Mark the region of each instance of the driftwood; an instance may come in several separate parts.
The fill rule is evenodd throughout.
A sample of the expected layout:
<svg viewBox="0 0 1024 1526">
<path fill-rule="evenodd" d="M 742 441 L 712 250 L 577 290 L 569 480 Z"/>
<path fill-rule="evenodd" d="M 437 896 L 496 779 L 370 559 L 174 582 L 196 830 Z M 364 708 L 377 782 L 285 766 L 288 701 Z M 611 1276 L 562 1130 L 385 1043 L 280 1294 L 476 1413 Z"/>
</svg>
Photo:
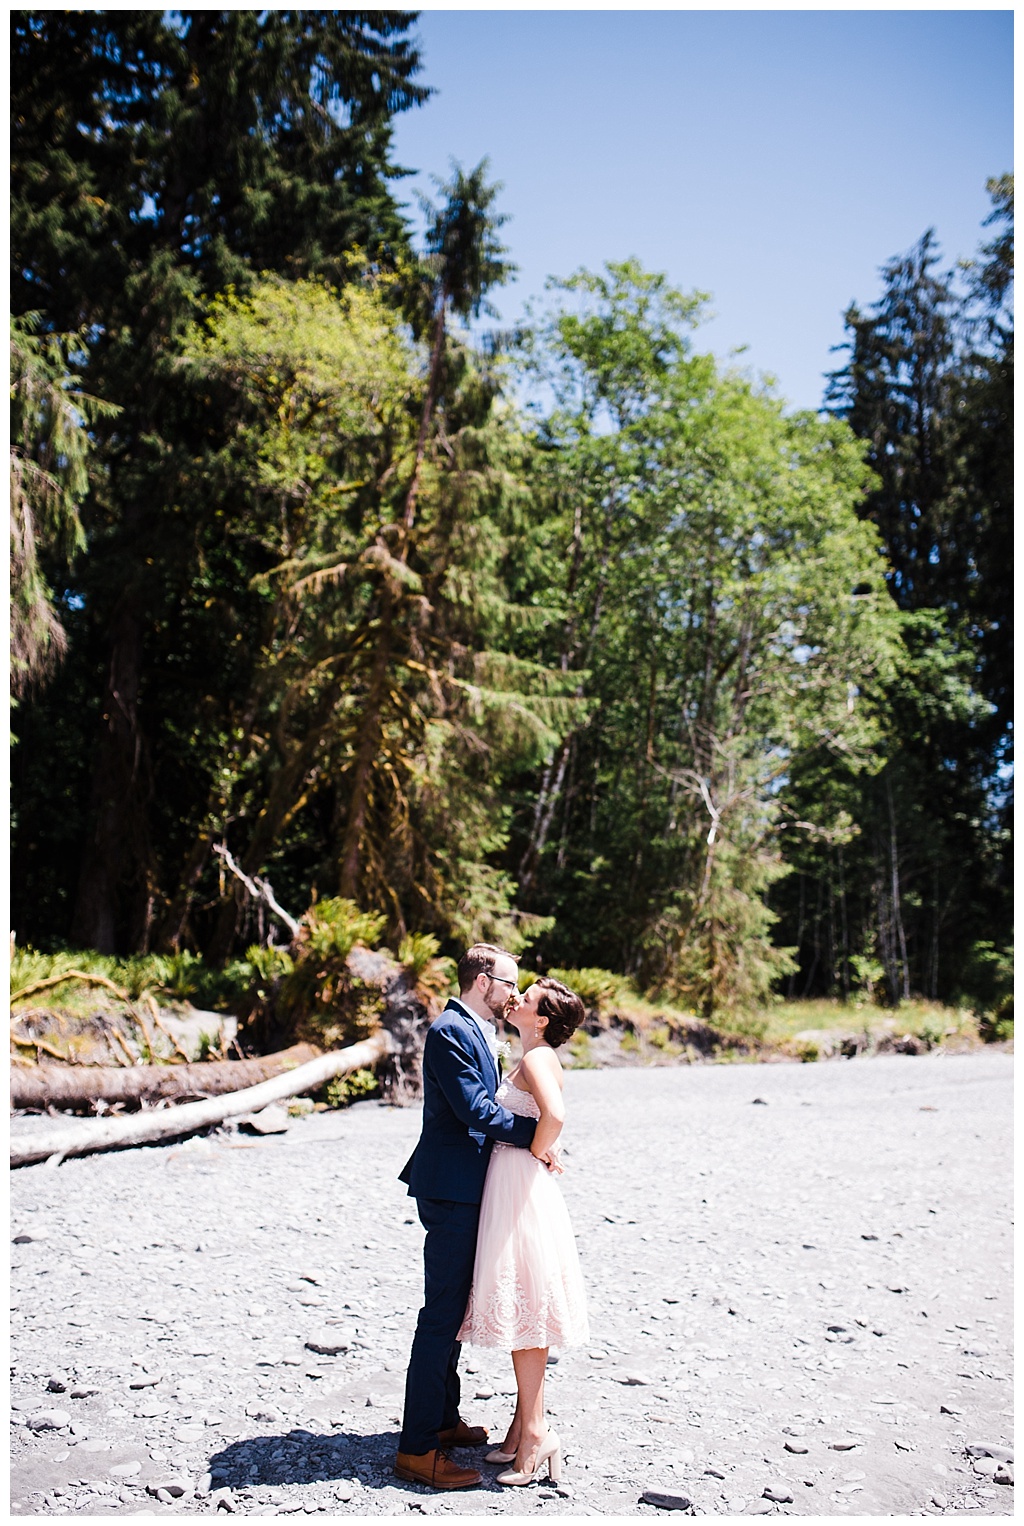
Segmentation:
<svg viewBox="0 0 1024 1526">
<path fill-rule="evenodd" d="M 293 941 L 297 938 L 300 930 L 300 922 L 284 909 L 277 900 L 270 885 L 266 880 L 256 876 L 250 876 L 244 873 L 224 844 L 214 844 L 213 851 L 223 862 L 228 869 L 242 884 L 254 900 L 263 900 L 274 915 L 288 927 Z"/>
<path fill-rule="evenodd" d="M 368 1039 L 340 1051 L 327 1054 L 286 1073 L 227 1096 L 110 1119 L 90 1120 L 10 1139 L 11 1167 L 40 1161 L 148 1143 L 192 1133 L 236 1116 L 260 1109 L 284 1098 L 315 1090 L 334 1078 L 362 1068 L 373 1068 L 390 1053 L 389 1037 L 383 1030 Z"/>
<path fill-rule="evenodd" d="M 17 1109 L 80 1109 L 100 1100 L 107 1104 L 170 1101 L 177 1102 L 227 1094 L 255 1085 L 316 1059 L 321 1052 L 309 1044 L 297 1044 L 275 1054 L 246 1060 L 191 1063 L 119 1066 L 46 1064 L 11 1067 L 11 1107 Z"/>
</svg>

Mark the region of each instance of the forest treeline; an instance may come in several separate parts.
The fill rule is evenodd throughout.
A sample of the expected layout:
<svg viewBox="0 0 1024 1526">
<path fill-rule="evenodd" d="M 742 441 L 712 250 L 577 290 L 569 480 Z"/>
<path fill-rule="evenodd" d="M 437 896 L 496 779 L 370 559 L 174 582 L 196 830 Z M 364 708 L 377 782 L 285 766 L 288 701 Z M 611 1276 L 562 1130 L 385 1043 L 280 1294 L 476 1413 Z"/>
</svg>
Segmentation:
<svg viewBox="0 0 1024 1526">
<path fill-rule="evenodd" d="M 945 272 L 933 234 L 884 267 L 880 300 L 845 315 L 847 341 L 819 412 L 793 411 L 768 387 L 715 361 L 699 344 L 704 299 L 627 259 L 556 281 L 520 330 L 482 343 L 468 326 L 512 268 L 487 162 L 440 185 L 415 248 L 390 147 L 392 120 L 426 98 L 409 12 L 18 12 L 12 13 L 12 312 L 13 924 L 20 941 L 122 954 L 189 950 L 215 965 L 275 936 L 275 920 L 227 869 L 221 847 L 297 916 L 314 901 L 352 901 L 391 942 L 429 932 L 447 953 L 477 936 L 503 941 L 539 968 L 601 966 L 705 1015 L 757 1006 L 773 992 L 994 1001 L 1010 963 L 1012 179 L 990 181 L 992 213 L 975 258 Z"/>
</svg>

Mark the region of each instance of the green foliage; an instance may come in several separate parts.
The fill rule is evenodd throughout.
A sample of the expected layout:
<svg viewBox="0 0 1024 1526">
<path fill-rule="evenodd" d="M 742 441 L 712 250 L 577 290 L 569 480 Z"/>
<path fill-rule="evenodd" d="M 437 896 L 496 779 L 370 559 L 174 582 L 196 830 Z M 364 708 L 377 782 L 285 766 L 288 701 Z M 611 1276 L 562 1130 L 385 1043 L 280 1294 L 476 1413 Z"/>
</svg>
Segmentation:
<svg viewBox="0 0 1024 1526">
<path fill-rule="evenodd" d="M 1012 943 L 1008 948 L 1000 948 L 988 940 L 979 940 L 973 947 L 963 969 L 961 980 L 962 999 L 979 1011 L 979 1030 L 986 1042 L 1013 1038 L 1014 1008 L 1014 964 Z"/>
<path fill-rule="evenodd" d="M 144 955 L 120 959 L 90 950 L 62 950 L 48 954 L 27 945 L 16 944 L 11 956 L 10 981 L 12 995 L 26 987 L 69 971 L 103 977 L 133 1002 L 147 993 L 209 1009 L 236 1014 L 245 1008 L 260 967 L 266 967 L 275 957 L 289 960 L 282 950 L 250 949 L 248 958 L 221 969 L 211 969 L 200 956 L 185 952 L 169 955 Z M 83 998 L 96 996 L 96 990 L 69 979 L 68 984 L 55 987 L 48 1003 L 81 1005 Z"/>
<path fill-rule="evenodd" d="M 848 428 L 807 414 L 787 416 L 775 398 L 691 350 L 690 334 L 702 303 L 628 261 L 562 284 L 563 301 L 530 335 L 524 363 L 552 389 L 555 403 L 540 427 L 561 516 L 562 618 L 549 628 L 539 652 L 575 674 L 592 714 L 551 756 L 526 828 L 520 875 L 530 909 L 559 915 L 554 934 L 541 944 L 549 958 L 593 951 L 649 988 L 710 1015 L 750 1010 L 791 967 L 790 954 L 774 945 L 770 888 L 786 871 L 780 844 L 786 780 L 803 757 L 822 752 L 855 768 L 872 766 L 878 719 L 850 697 L 893 664 L 897 633 L 871 534 L 858 520 L 855 507 L 869 480 Z"/>
<path fill-rule="evenodd" d="M 49 676 L 66 649 L 67 639 L 43 568 L 47 560 L 64 569 L 86 543 L 78 508 L 88 490 L 89 423 L 117 414 L 118 409 L 84 393 L 72 368 L 72 355 L 85 345 L 82 335 L 39 334 L 39 313 L 10 318 L 11 467 L 10 471 L 11 682 L 14 695 L 22 696 Z"/>
<path fill-rule="evenodd" d="M 857 702 L 877 719 L 877 767 L 851 773 L 842 758 L 805 768 L 794 780 L 793 817 L 805 825 L 787 832 L 786 853 L 798 873 L 771 898 L 783 917 L 783 935 L 799 947 L 800 976 L 786 987 L 791 995 L 834 989 L 847 994 L 879 963 L 883 976 L 870 975 L 872 990 L 893 1007 L 917 992 L 958 998 L 975 943 L 1010 936 L 1010 728 L 1012 509 L 1012 177 L 990 182 L 999 234 L 975 262 L 943 274 L 933 234 L 883 268 L 883 294 L 870 310 L 849 309 L 847 362 L 831 379 L 828 401 L 861 438 L 875 477 L 859 511 L 880 533 L 890 596 L 902 615 L 893 663 L 863 686 Z M 840 803 L 853 828 L 843 842 L 811 833 L 824 798 Z"/>
<path fill-rule="evenodd" d="M 450 958 L 439 958 L 440 942 L 433 934 L 413 933 L 405 936 L 399 945 L 398 956 L 400 964 L 409 972 L 418 988 L 429 997 L 440 997 L 444 995 L 457 993 L 457 978 L 456 961 Z"/>
<path fill-rule="evenodd" d="M 579 995 L 587 1009 L 600 1009 L 611 1005 L 622 993 L 627 983 L 622 978 L 607 970 L 597 968 L 575 969 L 550 968 L 547 973 L 567 986 Z M 521 989 L 527 989 L 520 981 Z"/>
<path fill-rule="evenodd" d="M 577 1069 L 589 1069 L 596 1068 L 596 1063 L 593 1057 L 591 1039 L 589 1034 L 583 1029 L 577 1029 L 570 1039 L 567 1046 L 572 1068 Z"/>
<path fill-rule="evenodd" d="M 373 1071 L 362 1069 L 345 1076 L 337 1078 L 327 1083 L 320 1096 L 330 1109 L 340 1109 L 348 1106 L 357 1101 L 365 1100 L 379 1095 L 380 1089 L 378 1079 Z"/>
<path fill-rule="evenodd" d="M 307 963 L 344 960 L 356 943 L 371 947 L 378 942 L 384 928 L 385 918 L 379 914 L 361 912 L 355 903 L 344 898 L 329 898 L 315 904 L 306 915 L 307 936 L 303 939 L 301 957 Z"/>
<path fill-rule="evenodd" d="M 366 1037 L 377 1028 L 384 1001 L 378 989 L 366 987 L 348 968 L 348 957 L 357 944 L 370 947 L 378 942 L 385 920 L 382 915 L 362 912 L 354 903 L 344 898 L 330 898 L 317 903 L 305 914 L 298 938 L 293 945 L 289 969 L 283 972 L 273 998 L 273 1012 L 277 1022 L 283 1022 L 295 1038 L 309 1040 L 325 1048 L 340 1047 Z"/>
</svg>

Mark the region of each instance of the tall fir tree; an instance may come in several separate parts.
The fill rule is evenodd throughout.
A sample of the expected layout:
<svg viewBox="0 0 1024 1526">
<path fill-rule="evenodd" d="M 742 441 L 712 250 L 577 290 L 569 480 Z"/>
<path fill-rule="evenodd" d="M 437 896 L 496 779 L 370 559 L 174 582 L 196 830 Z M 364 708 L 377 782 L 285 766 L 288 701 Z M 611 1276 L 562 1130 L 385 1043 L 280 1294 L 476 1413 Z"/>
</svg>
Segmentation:
<svg viewBox="0 0 1024 1526">
<path fill-rule="evenodd" d="M 116 423 L 95 432 L 103 469 L 80 512 L 89 550 L 72 595 L 78 607 L 66 684 L 33 714 L 40 732 L 76 729 L 89 783 L 79 770 L 66 805 L 77 818 L 78 887 L 71 893 L 61 870 L 64 934 L 105 951 L 138 945 L 153 917 L 155 890 L 149 814 L 153 791 L 152 747 L 167 714 L 147 677 L 147 653 L 165 638 L 179 572 L 191 564 L 207 533 L 178 491 L 203 426 L 194 398 L 182 396 L 169 363 L 202 297 L 246 282 L 261 269 L 342 276 L 347 252 L 357 245 L 384 261 L 405 249 L 406 229 L 390 188 L 398 172 L 389 160 L 391 119 L 428 94 L 415 80 L 420 60 L 408 36 L 411 12 L 26 12 L 12 17 L 12 301 L 15 311 L 38 310 L 51 330 L 86 329 L 89 343 L 82 376 L 89 391 L 120 410 Z M 35 852 L 44 854 L 23 790 L 32 793 L 32 763 L 27 755 L 15 763 L 23 823 Z"/>
</svg>

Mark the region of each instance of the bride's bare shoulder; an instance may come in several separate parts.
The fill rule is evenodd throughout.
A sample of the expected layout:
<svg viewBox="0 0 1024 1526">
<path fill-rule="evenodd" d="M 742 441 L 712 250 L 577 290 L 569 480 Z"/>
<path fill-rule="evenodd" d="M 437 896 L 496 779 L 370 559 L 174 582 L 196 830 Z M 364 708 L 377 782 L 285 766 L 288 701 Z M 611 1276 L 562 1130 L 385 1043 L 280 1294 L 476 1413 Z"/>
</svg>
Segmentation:
<svg viewBox="0 0 1024 1526">
<path fill-rule="evenodd" d="M 562 1069 L 561 1063 L 555 1050 L 544 1042 L 526 1053 L 521 1062 L 521 1069 L 525 1077 L 531 1080 L 535 1078 L 555 1078 L 560 1088 L 563 1084 Z"/>
</svg>

